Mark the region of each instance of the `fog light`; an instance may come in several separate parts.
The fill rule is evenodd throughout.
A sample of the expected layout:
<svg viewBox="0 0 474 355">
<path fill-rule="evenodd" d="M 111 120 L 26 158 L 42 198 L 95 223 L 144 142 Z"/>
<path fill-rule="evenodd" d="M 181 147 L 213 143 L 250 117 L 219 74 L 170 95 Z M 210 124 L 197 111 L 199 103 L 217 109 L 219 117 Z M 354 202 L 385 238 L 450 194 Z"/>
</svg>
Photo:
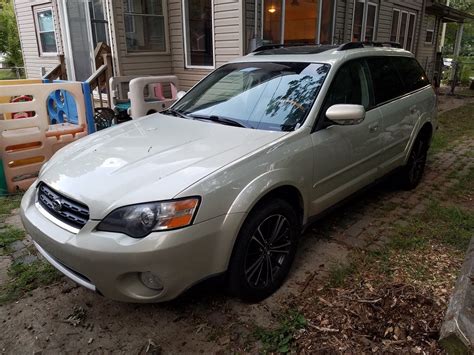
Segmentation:
<svg viewBox="0 0 474 355">
<path fill-rule="evenodd" d="M 154 274 L 150 272 L 144 272 L 139 274 L 141 282 L 147 287 L 154 290 L 162 290 L 163 286 L 159 278 Z"/>
</svg>

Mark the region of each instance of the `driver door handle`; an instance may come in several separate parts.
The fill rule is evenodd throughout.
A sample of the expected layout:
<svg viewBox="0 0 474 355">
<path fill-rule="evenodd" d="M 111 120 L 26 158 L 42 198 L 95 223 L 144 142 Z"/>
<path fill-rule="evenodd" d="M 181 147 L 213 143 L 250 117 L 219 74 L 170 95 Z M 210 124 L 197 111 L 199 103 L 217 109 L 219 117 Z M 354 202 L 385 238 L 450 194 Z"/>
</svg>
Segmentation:
<svg viewBox="0 0 474 355">
<path fill-rule="evenodd" d="M 374 133 L 378 131 L 379 125 L 378 123 L 375 123 L 368 126 L 368 128 L 370 133 Z"/>
</svg>

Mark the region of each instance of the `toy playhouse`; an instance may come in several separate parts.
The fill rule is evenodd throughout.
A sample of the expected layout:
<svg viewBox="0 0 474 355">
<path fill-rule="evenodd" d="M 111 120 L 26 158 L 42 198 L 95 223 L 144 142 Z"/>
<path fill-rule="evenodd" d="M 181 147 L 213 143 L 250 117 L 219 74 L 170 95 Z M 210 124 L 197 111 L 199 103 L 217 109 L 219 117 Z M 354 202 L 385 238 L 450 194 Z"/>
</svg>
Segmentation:
<svg viewBox="0 0 474 355">
<path fill-rule="evenodd" d="M 110 108 L 104 107 L 94 108 L 93 95 L 88 82 L 80 82 L 29 80 L 0 81 L 0 195 L 25 190 L 35 181 L 42 165 L 58 150 L 67 144 L 95 131 L 133 118 L 137 118 L 166 109 L 177 100 L 178 80 L 176 76 L 138 77 L 111 77 L 110 84 L 111 100 Z"/>
<path fill-rule="evenodd" d="M 0 82 L 0 146 L 3 175 L 0 180 L 4 189 L 11 193 L 28 188 L 34 182 L 43 163 L 47 161 L 55 152 L 67 144 L 95 131 L 92 109 L 91 98 L 85 83 L 75 82 L 56 82 L 48 83 L 30 80 L 19 80 L 15 81 Z"/>
</svg>

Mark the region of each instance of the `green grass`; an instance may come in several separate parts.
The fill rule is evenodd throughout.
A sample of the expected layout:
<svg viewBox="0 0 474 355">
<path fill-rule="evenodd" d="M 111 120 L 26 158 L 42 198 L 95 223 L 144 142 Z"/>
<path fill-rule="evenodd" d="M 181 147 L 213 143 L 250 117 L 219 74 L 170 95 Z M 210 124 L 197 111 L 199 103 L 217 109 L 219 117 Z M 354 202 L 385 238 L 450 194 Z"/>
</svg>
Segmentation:
<svg viewBox="0 0 474 355">
<path fill-rule="evenodd" d="M 473 234 L 474 228 L 474 213 L 462 209 L 457 206 L 441 204 L 439 201 L 432 201 L 428 206 L 426 211 L 421 215 L 412 219 L 410 223 L 406 226 L 398 229 L 397 233 L 392 238 L 389 247 L 398 251 L 419 249 L 425 247 L 431 239 L 432 240 L 448 245 L 460 251 L 465 251 Z"/>
<path fill-rule="evenodd" d="M 3 223 L 7 217 L 11 214 L 11 211 L 17 208 L 19 208 L 21 202 L 22 194 L 13 194 L 15 195 L 4 196 L 0 197 L 0 223 Z"/>
<path fill-rule="evenodd" d="M 356 268 L 354 264 L 345 265 L 339 264 L 335 264 L 330 267 L 328 280 L 327 285 L 328 287 L 333 288 L 341 287 L 344 283 L 347 278 L 355 272 Z"/>
<path fill-rule="evenodd" d="M 22 240 L 25 236 L 25 231 L 11 226 L 6 226 L 5 229 L 0 232 L 0 249 L 8 249 L 9 245 L 14 242 L 18 240 Z"/>
<path fill-rule="evenodd" d="M 429 205 L 424 217 L 428 232 L 431 238 L 435 238 L 442 243 L 449 245 L 461 251 L 465 251 L 473 235 L 474 229 L 474 213 L 471 211 L 467 211 L 455 206 L 446 206 L 442 205 L 438 202 L 434 202 Z"/>
<path fill-rule="evenodd" d="M 425 247 L 427 243 L 426 236 L 422 235 L 425 228 L 425 224 L 417 218 L 413 218 L 407 225 L 402 227 L 400 226 L 397 227 L 395 233 L 391 238 L 389 244 L 389 248 L 398 251 L 403 251 L 416 249 Z"/>
<path fill-rule="evenodd" d="M 474 104 L 470 104 L 444 113 L 439 116 L 439 129 L 435 133 L 430 152 L 435 153 L 446 149 L 456 140 L 463 136 L 474 136 Z"/>
<path fill-rule="evenodd" d="M 16 73 L 15 73 L 10 70 L 0 70 L 0 80 L 6 80 L 17 79 Z"/>
<path fill-rule="evenodd" d="M 291 310 L 280 318 L 278 327 L 274 329 L 268 329 L 258 328 L 255 333 L 255 337 L 262 342 L 264 348 L 264 352 L 272 352 L 285 353 L 292 352 L 292 345 L 294 341 L 294 336 L 297 331 L 306 327 L 307 321 L 303 315 L 294 310 Z"/>
<path fill-rule="evenodd" d="M 27 293 L 41 286 L 48 285 L 60 279 L 61 277 L 60 273 L 49 264 L 42 261 L 36 261 L 30 264 L 17 263 L 13 263 L 8 272 L 10 277 L 10 281 L 0 289 L 0 305 L 17 300 Z"/>
<path fill-rule="evenodd" d="M 448 191 L 450 196 L 465 196 L 467 192 L 473 194 L 474 190 L 474 166 L 471 166 L 467 174 L 461 174 L 456 170 L 452 177 L 459 179 Z"/>
</svg>

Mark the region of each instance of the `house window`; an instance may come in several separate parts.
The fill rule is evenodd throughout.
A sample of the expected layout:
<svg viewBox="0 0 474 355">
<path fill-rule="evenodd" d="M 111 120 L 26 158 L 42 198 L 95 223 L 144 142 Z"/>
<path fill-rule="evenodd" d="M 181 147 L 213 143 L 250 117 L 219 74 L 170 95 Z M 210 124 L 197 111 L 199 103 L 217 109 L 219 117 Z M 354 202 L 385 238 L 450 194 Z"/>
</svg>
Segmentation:
<svg viewBox="0 0 474 355">
<path fill-rule="evenodd" d="M 433 42 L 434 36 L 435 22 L 433 18 L 429 18 L 427 21 L 426 37 L 425 42 L 428 44 L 432 44 Z"/>
<path fill-rule="evenodd" d="M 411 51 L 413 47 L 415 31 L 416 17 L 415 13 L 404 11 L 398 9 L 394 9 L 393 12 L 392 20 L 391 35 L 390 40 L 393 42 L 397 42 L 401 44 L 406 50 Z"/>
<path fill-rule="evenodd" d="M 377 14 L 378 4 L 371 2 L 367 2 L 364 0 L 356 0 L 354 7 L 353 21 L 352 36 L 352 41 L 373 41 L 375 36 L 375 30 L 377 22 Z"/>
<path fill-rule="evenodd" d="M 89 10 L 91 21 L 91 26 L 93 41 L 94 49 L 100 41 L 101 42 L 108 44 L 108 22 L 105 15 L 105 11 L 104 7 L 103 0 L 89 0 Z"/>
<path fill-rule="evenodd" d="M 165 15 L 166 11 L 164 0 L 123 0 L 125 29 L 127 52 L 167 52 L 166 33 L 166 19 Z"/>
<path fill-rule="evenodd" d="M 213 8 L 212 0 L 183 0 L 183 25 L 185 44 L 185 59 L 186 67 L 208 67 L 212 68 L 214 65 L 214 50 L 213 27 Z"/>
<path fill-rule="evenodd" d="M 36 31 L 38 42 L 40 55 L 53 55 L 57 54 L 57 48 L 55 34 L 55 30 L 53 14 L 51 7 L 43 7 L 41 8 L 34 9 L 35 16 L 36 22 L 35 20 Z"/>
</svg>

